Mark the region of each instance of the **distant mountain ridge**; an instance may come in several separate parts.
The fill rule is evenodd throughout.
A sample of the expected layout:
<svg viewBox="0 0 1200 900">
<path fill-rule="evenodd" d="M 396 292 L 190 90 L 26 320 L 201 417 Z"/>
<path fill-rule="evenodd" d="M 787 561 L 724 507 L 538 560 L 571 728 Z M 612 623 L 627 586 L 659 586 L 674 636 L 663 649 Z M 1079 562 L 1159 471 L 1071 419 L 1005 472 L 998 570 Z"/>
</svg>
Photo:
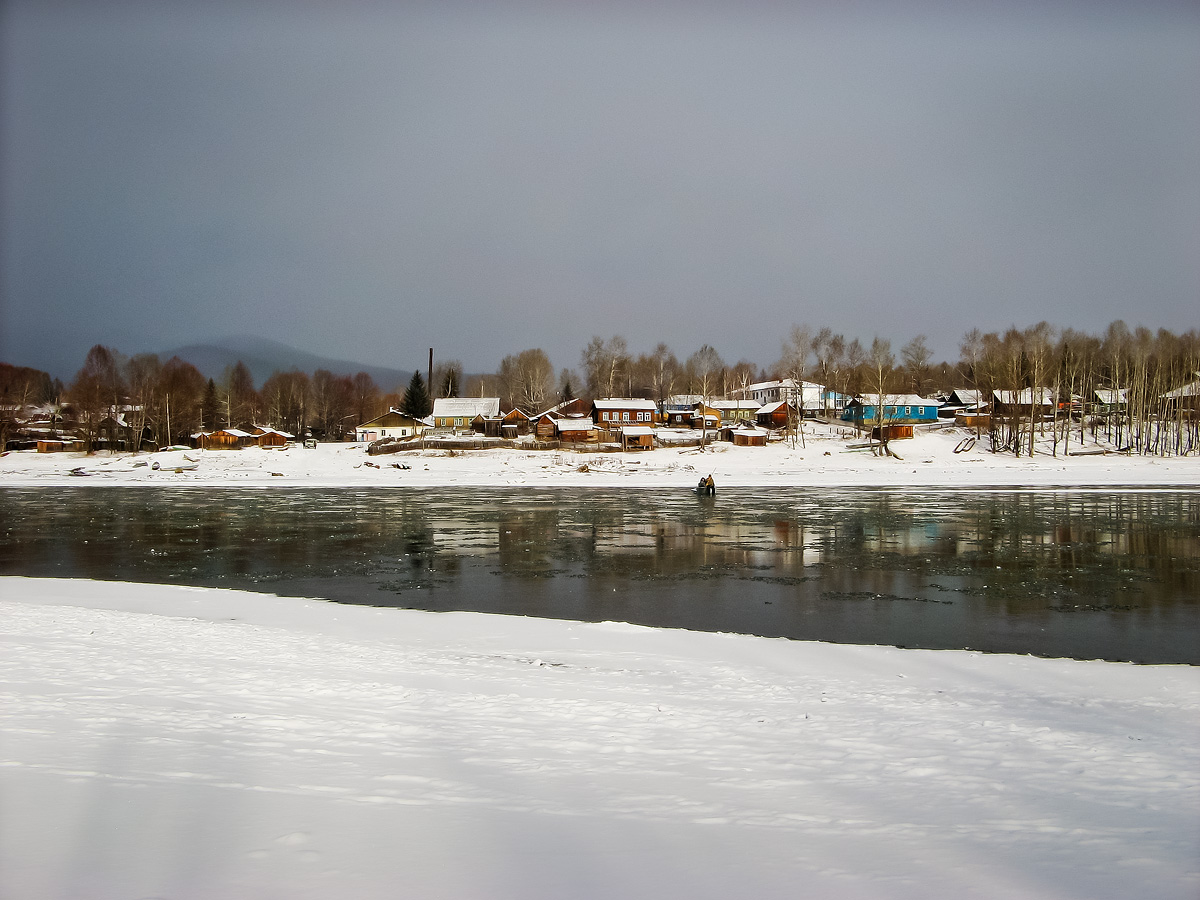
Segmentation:
<svg viewBox="0 0 1200 900">
<path fill-rule="evenodd" d="M 336 375 L 354 375 L 359 372 L 367 372 L 384 392 L 405 389 L 412 375 L 412 369 L 408 371 L 321 356 L 275 341 L 249 337 L 229 337 L 203 343 L 187 345 L 159 352 L 158 356 L 164 361 L 175 355 L 192 364 L 207 378 L 219 380 L 227 367 L 235 365 L 239 360 L 247 366 L 258 388 L 274 373 L 297 370 L 311 374 L 318 369 L 325 369 Z"/>
</svg>

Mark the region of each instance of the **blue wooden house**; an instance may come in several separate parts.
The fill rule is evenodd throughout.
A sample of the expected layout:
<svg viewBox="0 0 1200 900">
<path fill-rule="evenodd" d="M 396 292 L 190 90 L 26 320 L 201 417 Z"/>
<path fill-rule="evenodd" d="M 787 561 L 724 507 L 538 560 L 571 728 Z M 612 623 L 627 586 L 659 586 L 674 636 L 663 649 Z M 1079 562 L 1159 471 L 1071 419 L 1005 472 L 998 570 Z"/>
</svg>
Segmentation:
<svg viewBox="0 0 1200 900">
<path fill-rule="evenodd" d="M 885 395 L 881 418 L 878 411 L 878 396 L 858 398 L 849 401 L 842 412 L 842 420 L 860 425 L 935 423 L 938 419 L 939 401 L 920 397 L 914 394 L 904 395 Z"/>
</svg>

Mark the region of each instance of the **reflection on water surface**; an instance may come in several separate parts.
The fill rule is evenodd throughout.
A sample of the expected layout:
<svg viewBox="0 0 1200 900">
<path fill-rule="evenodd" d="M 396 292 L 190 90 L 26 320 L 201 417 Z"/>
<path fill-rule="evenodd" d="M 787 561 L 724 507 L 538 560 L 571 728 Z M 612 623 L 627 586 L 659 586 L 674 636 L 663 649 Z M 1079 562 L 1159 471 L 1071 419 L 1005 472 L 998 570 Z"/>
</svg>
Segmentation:
<svg viewBox="0 0 1200 900">
<path fill-rule="evenodd" d="M 441 610 L 460 609 L 593 620 L 617 619 L 648 624 L 813 639 L 1200 664 L 1200 503 L 1196 492 L 1165 490 L 1056 490 L 732 489 L 705 501 L 686 491 L 618 490 L 348 489 L 256 490 L 77 488 L 0 490 L 0 573 L 170 582 L 267 590 L 350 602 Z"/>
</svg>

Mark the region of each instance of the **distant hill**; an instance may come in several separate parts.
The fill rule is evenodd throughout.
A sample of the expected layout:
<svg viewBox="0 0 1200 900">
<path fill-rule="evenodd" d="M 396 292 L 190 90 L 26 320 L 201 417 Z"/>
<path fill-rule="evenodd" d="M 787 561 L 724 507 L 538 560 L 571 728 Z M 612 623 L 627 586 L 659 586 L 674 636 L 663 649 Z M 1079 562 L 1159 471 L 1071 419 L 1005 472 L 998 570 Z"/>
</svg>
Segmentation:
<svg viewBox="0 0 1200 900">
<path fill-rule="evenodd" d="M 301 370 L 310 375 L 317 369 L 325 369 L 337 375 L 353 375 L 359 372 L 369 373 L 383 391 L 404 390 L 412 376 L 412 370 L 407 371 L 320 356 L 275 341 L 246 337 L 236 337 L 217 340 L 210 343 L 188 345 L 159 352 L 158 356 L 165 362 L 174 355 L 192 364 L 207 378 L 220 379 L 226 368 L 242 361 L 250 371 L 256 386 L 260 387 L 276 371 Z"/>
</svg>

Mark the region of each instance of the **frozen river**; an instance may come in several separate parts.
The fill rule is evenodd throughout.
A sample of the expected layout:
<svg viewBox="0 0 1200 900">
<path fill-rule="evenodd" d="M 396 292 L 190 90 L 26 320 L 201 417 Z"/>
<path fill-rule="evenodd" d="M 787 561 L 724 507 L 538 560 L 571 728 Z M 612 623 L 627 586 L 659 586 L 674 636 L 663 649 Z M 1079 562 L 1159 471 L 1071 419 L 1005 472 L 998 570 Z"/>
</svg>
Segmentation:
<svg viewBox="0 0 1200 900">
<path fill-rule="evenodd" d="M 595 489 L 191 489 L 81 488 L 0 488 L 0 574 L 173 583 L 248 589 L 366 604 L 437 610 L 467 610 L 595 621 L 618 620 L 650 625 L 851 643 L 983 650 L 1085 658 L 1200 664 L 1200 493 L 1166 489 L 731 489 L 708 501 L 683 491 Z"/>
</svg>

